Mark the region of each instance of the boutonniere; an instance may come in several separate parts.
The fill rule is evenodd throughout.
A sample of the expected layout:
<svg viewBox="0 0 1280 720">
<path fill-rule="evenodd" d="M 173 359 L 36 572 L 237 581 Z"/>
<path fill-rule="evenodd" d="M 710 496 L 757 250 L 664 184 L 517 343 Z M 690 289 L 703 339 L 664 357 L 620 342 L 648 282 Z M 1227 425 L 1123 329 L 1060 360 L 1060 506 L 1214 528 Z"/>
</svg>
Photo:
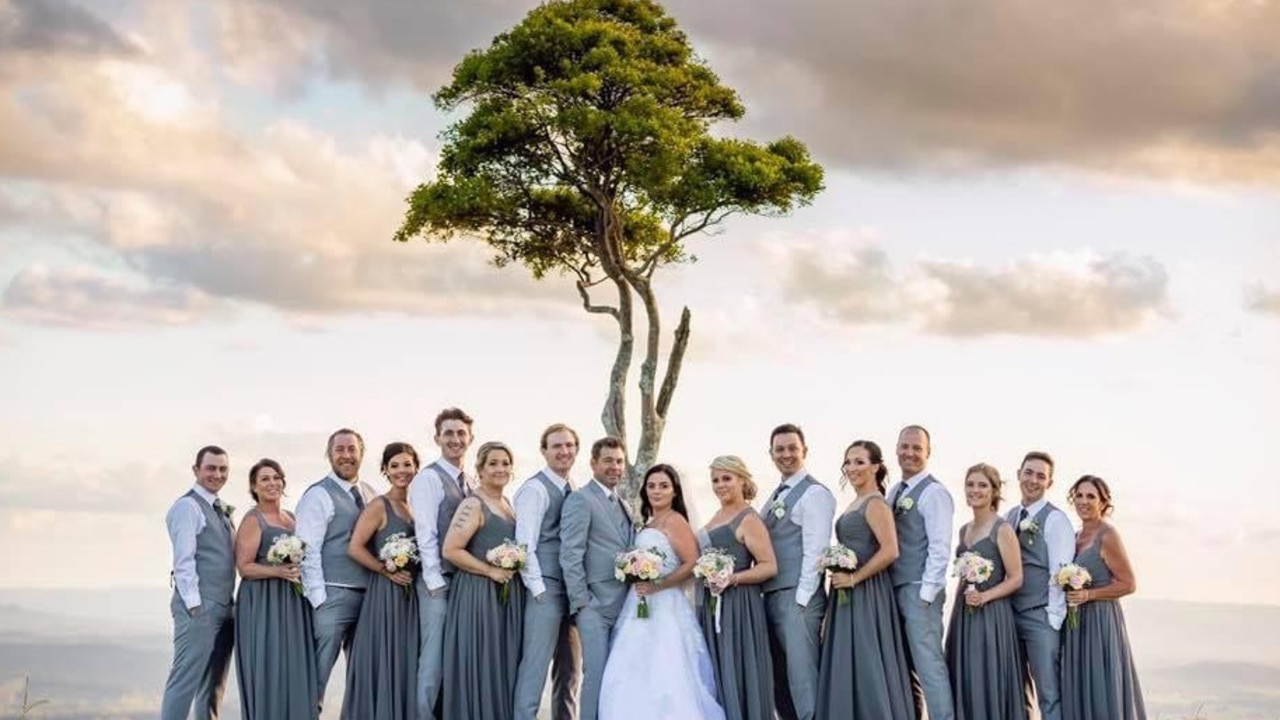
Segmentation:
<svg viewBox="0 0 1280 720">
<path fill-rule="evenodd" d="M 908 512 L 913 509 L 915 504 L 913 498 L 906 496 L 899 500 L 896 506 L 897 513 L 900 514 Z"/>
<path fill-rule="evenodd" d="M 775 518 L 782 519 L 786 514 L 786 508 L 783 500 L 779 499 L 773 501 L 769 507 L 769 510 Z"/>
<path fill-rule="evenodd" d="M 1020 534 L 1027 539 L 1028 545 L 1034 545 L 1035 537 L 1041 532 L 1041 528 L 1033 519 L 1028 517 L 1020 522 L 1019 527 Z"/>
</svg>

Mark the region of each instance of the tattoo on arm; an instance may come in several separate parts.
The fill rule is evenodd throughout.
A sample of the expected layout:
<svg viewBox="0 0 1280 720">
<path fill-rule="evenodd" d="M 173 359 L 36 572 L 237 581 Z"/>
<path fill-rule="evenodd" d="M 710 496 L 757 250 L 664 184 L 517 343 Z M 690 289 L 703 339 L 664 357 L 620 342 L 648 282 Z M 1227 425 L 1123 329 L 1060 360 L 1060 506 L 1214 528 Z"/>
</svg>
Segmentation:
<svg viewBox="0 0 1280 720">
<path fill-rule="evenodd" d="M 458 510 L 455 515 L 451 528 L 461 530 L 466 528 L 469 524 L 474 514 L 472 505 L 463 505 Z"/>
</svg>

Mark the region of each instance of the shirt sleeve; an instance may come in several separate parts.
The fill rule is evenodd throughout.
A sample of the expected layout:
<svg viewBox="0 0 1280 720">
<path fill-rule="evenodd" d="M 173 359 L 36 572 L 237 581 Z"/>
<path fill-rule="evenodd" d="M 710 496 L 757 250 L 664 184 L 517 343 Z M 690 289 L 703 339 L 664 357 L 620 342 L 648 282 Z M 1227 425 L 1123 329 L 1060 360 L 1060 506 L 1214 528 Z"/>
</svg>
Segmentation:
<svg viewBox="0 0 1280 720">
<path fill-rule="evenodd" d="M 953 500 L 945 487 L 938 483 L 926 490 L 921 497 L 920 510 L 924 518 L 928 545 L 927 556 L 921 584 L 920 596 L 923 601 L 931 603 L 945 587 L 947 569 L 950 557 L 954 510 Z"/>
<path fill-rule="evenodd" d="M 428 590 L 437 590 L 447 585 L 442 572 L 441 553 L 442 539 L 438 537 L 438 522 L 439 508 L 444 496 L 440 479 L 434 470 L 428 468 L 421 471 L 410 486 L 409 498 L 411 511 L 414 517 L 415 534 L 422 566 L 423 579 Z"/>
<path fill-rule="evenodd" d="M 191 497 L 182 497 L 172 506 L 166 517 L 166 524 L 173 551 L 173 574 L 175 586 L 187 609 L 192 609 L 202 604 L 195 556 L 196 552 L 196 537 L 205 527 L 205 517 Z"/>
<path fill-rule="evenodd" d="M 322 562 L 322 549 L 327 528 L 335 513 L 332 501 L 327 492 L 319 488 L 312 488 L 303 494 L 296 508 L 296 534 L 305 544 L 306 548 L 301 566 L 302 581 L 304 594 L 313 607 L 318 608 L 327 598 Z"/>
<path fill-rule="evenodd" d="M 536 597 L 546 591 L 536 551 L 542 523 L 549 504 L 546 489 L 539 481 L 534 480 L 526 483 L 516 494 L 514 506 L 516 518 L 515 540 L 526 547 L 526 559 L 524 568 L 520 571 L 523 583 L 532 595 Z"/>
<path fill-rule="evenodd" d="M 1074 558 L 1075 542 L 1074 532 L 1065 514 L 1059 510 L 1048 514 L 1043 532 L 1045 539 L 1048 544 L 1049 567 L 1050 571 L 1047 614 L 1050 624 L 1056 630 L 1060 629 L 1067 612 L 1065 592 L 1052 583 L 1053 577 L 1059 567 L 1072 562 Z"/>
<path fill-rule="evenodd" d="M 806 607 L 818 588 L 822 578 L 817 568 L 818 559 L 830 541 L 835 511 L 835 496 L 823 487 L 809 487 L 804 496 L 797 503 L 800 507 L 793 511 L 792 521 L 801 525 L 802 552 L 802 564 L 796 588 L 796 603 Z"/>
</svg>

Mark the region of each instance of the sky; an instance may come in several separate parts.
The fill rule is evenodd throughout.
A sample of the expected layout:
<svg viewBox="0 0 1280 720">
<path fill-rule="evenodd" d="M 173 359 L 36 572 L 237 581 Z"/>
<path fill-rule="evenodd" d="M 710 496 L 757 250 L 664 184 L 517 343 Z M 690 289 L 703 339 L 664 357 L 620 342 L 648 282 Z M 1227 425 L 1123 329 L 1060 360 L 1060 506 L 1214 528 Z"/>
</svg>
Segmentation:
<svg viewBox="0 0 1280 720">
<path fill-rule="evenodd" d="M 738 218 L 689 244 L 698 262 L 664 272 L 657 285 L 668 336 L 682 306 L 691 309 L 693 335 L 660 455 L 683 471 L 698 519 L 714 512 L 706 465 L 716 454 L 740 454 L 767 488 L 777 480 L 766 453 L 770 427 L 796 421 L 809 435 L 809 471 L 837 492 L 842 449 L 861 437 L 891 448 L 901 425 L 924 423 L 935 438 L 931 467 L 959 499 L 964 468 L 989 461 L 1011 479 L 1025 450 L 1046 449 L 1058 459 L 1055 502 L 1081 473 L 1107 477 L 1143 597 L 1275 604 L 1280 537 L 1269 457 L 1280 415 L 1280 52 L 1269 30 L 1280 24 L 1280 2 L 1217 0 L 1051 3 L 792 0 L 674 0 L 666 6 L 719 77 L 742 95 L 747 117 L 715 132 L 762 140 L 794 134 L 826 168 L 826 189 L 814 203 L 783 218 Z M 283 462 L 291 498 L 325 472 L 324 439 L 335 427 L 358 427 L 370 445 L 363 476 L 375 479 L 381 445 L 405 439 L 432 456 L 430 421 L 441 407 L 462 406 L 476 418 L 476 437 L 512 443 L 521 475 L 536 471 L 541 428 L 563 420 L 595 439 L 615 340 L 609 320 L 587 315 L 568 279 L 532 280 L 520 267 L 496 269 L 478 241 L 392 243 L 410 189 L 432 177 L 447 118 L 429 100 L 462 56 L 518 22 L 534 4 L 525 0 L 341 1 L 0 0 L 0 437 L 1 587 L 162 586 L 168 578 L 165 508 L 190 485 L 194 450 L 210 442 L 230 450 L 233 477 L 223 495 L 247 508 L 247 468 L 263 455 Z"/>
</svg>

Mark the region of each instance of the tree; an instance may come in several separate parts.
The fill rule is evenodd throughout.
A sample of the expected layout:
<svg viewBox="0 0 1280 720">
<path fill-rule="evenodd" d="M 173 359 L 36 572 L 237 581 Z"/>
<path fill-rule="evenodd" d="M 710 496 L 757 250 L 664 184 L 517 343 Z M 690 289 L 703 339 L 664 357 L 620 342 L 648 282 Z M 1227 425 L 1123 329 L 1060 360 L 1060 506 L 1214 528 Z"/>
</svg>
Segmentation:
<svg viewBox="0 0 1280 720">
<path fill-rule="evenodd" d="M 487 49 L 472 51 L 454 69 L 451 82 L 432 96 L 438 110 L 471 112 L 447 128 L 436 178 L 415 188 L 396 241 L 420 236 L 442 242 L 461 236 L 481 239 L 495 251 L 495 264 L 522 263 L 538 280 L 550 273 L 572 274 L 585 311 L 614 319 L 619 335 L 601 420 L 607 433 L 627 443 L 626 394 L 635 346 L 637 299 L 646 324 L 639 380 L 641 434 L 631 458 L 627 495 L 634 494 L 640 475 L 655 462 L 690 335 L 690 311 L 683 308 L 660 381 L 661 314 L 652 279 L 660 268 L 693 260 L 684 243 L 736 214 L 779 215 L 810 202 L 823 188 L 823 171 L 800 142 L 788 136 L 766 144 L 711 135 L 713 122 L 739 119 L 745 112 L 739 99 L 696 54 L 675 21 L 653 0 L 552 0 L 532 11 L 515 28 L 496 37 Z M 595 288 L 613 290 L 610 302 L 592 298 Z"/>
</svg>

